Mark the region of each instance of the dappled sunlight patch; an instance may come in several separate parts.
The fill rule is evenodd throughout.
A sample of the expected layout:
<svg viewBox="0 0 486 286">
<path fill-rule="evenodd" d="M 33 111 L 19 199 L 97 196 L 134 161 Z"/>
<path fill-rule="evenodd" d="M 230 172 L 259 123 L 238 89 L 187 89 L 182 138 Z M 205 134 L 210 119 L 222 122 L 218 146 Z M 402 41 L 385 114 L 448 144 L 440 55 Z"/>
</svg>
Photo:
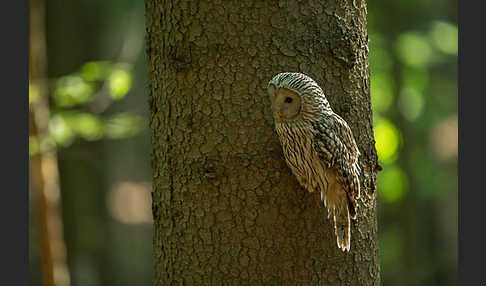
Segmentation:
<svg viewBox="0 0 486 286">
<path fill-rule="evenodd" d="M 105 80 L 109 77 L 112 72 L 113 68 L 113 64 L 111 62 L 107 61 L 92 61 L 85 63 L 81 68 L 81 75 L 85 81 L 100 81 Z"/>
<path fill-rule="evenodd" d="M 378 72 L 371 75 L 370 86 L 370 91 L 371 97 L 372 107 L 374 111 L 382 112 L 386 112 L 390 107 L 393 102 L 393 81 L 391 77 L 388 73 Z"/>
<path fill-rule="evenodd" d="M 89 113 L 80 113 L 71 117 L 71 121 L 70 124 L 72 128 L 78 135 L 84 139 L 90 141 L 101 139 L 103 136 L 103 125 L 101 119 Z"/>
<path fill-rule="evenodd" d="M 433 44 L 435 48 L 442 52 L 446 54 L 453 55 L 457 55 L 458 51 L 458 30 L 456 25 L 453 25 L 443 21 L 435 21 L 431 26 L 429 32 Z"/>
<path fill-rule="evenodd" d="M 128 92 L 131 88 L 132 84 L 132 77 L 130 73 L 121 67 L 120 69 L 115 69 L 112 73 L 109 78 L 109 86 L 110 94 L 112 98 L 117 100 L 123 98 Z"/>
<path fill-rule="evenodd" d="M 89 83 L 83 80 L 82 76 L 76 75 L 70 75 L 61 77 L 57 82 L 55 90 L 53 96 L 54 101 L 57 106 L 62 107 L 71 107 L 76 105 L 85 103 L 89 102 L 92 98 L 94 94 L 94 87 Z"/>
<path fill-rule="evenodd" d="M 378 189 L 380 197 L 384 202 L 388 203 L 392 203 L 396 202 L 400 200 L 404 197 L 408 185 L 408 181 L 407 176 L 401 168 L 395 165 L 391 165 L 385 167 L 378 177 Z"/>
<path fill-rule="evenodd" d="M 142 129 L 142 122 L 143 120 L 141 116 L 135 115 L 128 113 L 122 113 L 115 115 L 106 120 L 104 129 L 106 133 L 107 137 L 114 139 L 120 139 L 130 137 L 140 133 Z"/>
<path fill-rule="evenodd" d="M 112 139 L 123 139 L 140 134 L 143 128 L 143 119 L 141 116 L 125 112 L 116 114 L 109 116 L 100 116 L 85 112 L 67 111 L 55 113 L 49 122 L 48 134 L 48 138 L 54 142 L 56 146 L 65 147 L 70 146 L 74 141 L 78 137 L 88 141 L 93 141 L 103 139 L 104 137 Z"/>
<path fill-rule="evenodd" d="M 424 100 L 422 94 L 414 88 L 405 88 L 401 91 L 400 95 L 398 105 L 399 103 L 399 108 L 404 118 L 410 121 L 414 121 L 419 118 L 423 111 L 424 105 Z"/>
<path fill-rule="evenodd" d="M 376 141 L 375 146 L 378 154 L 378 158 L 381 162 L 386 163 L 391 163 L 395 161 L 398 157 L 398 151 L 400 146 L 401 140 L 401 136 L 400 132 L 393 123 L 385 119 L 379 120 L 374 128 L 375 140 Z"/>
<path fill-rule="evenodd" d="M 454 115 L 444 119 L 437 124 L 430 134 L 430 147 L 435 156 L 440 160 L 446 160 L 457 156 L 458 144 L 458 128 L 457 115 Z"/>
<path fill-rule="evenodd" d="M 129 224 L 135 224 L 152 223 L 151 198 L 151 184 L 147 182 L 122 182 L 114 187 L 107 195 L 107 207 L 111 216 L 116 220 L 122 223 Z"/>
<path fill-rule="evenodd" d="M 433 57 L 433 51 L 431 46 L 426 37 L 420 34 L 411 32 L 401 34 L 396 43 L 396 49 L 398 56 L 402 62 L 406 65 L 414 67 L 420 67 L 428 65 L 432 61 Z"/>
<path fill-rule="evenodd" d="M 59 113 L 53 116 L 49 122 L 49 125 L 48 129 L 50 137 L 54 140 L 57 144 L 65 147 L 71 145 L 71 144 L 75 138 L 75 132 L 71 127 L 68 121 L 68 115 Z"/>
</svg>

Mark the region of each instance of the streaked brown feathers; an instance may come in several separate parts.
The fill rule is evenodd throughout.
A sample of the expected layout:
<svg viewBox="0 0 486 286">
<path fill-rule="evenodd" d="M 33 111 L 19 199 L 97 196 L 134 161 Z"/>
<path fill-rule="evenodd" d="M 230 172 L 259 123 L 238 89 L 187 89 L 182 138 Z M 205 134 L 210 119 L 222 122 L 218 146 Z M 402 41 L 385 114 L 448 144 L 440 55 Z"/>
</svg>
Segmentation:
<svg viewBox="0 0 486 286">
<path fill-rule="evenodd" d="M 328 218 L 332 218 L 338 247 L 345 251 L 350 251 L 351 232 L 351 223 L 350 218 L 356 219 L 358 208 L 358 200 L 360 196 L 360 188 L 359 175 L 361 171 L 358 163 L 359 151 L 350 128 L 340 116 L 333 112 L 321 88 L 308 76 L 298 73 L 279 73 L 269 83 L 269 94 L 271 99 L 275 122 L 275 129 L 279 137 L 287 163 L 301 185 L 310 192 L 319 191 L 328 213 Z M 281 87 L 295 92 L 298 97 L 295 101 L 290 100 L 289 105 L 283 104 L 282 94 L 289 94 L 277 92 Z M 290 106 L 297 102 L 302 106 Z M 298 110 L 297 114 L 291 110 Z"/>
</svg>

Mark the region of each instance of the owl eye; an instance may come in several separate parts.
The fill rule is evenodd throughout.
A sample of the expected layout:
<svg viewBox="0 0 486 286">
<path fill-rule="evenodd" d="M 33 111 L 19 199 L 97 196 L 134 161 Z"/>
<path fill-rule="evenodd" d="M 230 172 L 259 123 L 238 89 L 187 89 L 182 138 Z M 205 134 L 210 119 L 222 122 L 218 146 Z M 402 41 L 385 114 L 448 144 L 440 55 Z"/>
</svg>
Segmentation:
<svg viewBox="0 0 486 286">
<path fill-rule="evenodd" d="M 288 97 L 286 97 L 284 101 L 286 103 L 290 103 L 294 100 L 292 98 Z"/>
</svg>

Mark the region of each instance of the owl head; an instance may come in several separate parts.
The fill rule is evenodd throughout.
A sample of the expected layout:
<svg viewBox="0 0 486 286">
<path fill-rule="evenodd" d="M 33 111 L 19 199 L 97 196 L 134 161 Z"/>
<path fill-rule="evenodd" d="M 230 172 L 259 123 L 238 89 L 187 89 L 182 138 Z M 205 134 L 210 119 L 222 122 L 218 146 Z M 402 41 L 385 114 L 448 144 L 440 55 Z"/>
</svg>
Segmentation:
<svg viewBox="0 0 486 286">
<path fill-rule="evenodd" d="M 288 123 L 304 121 L 312 121 L 318 119 L 322 113 L 332 111 L 323 91 L 315 81 L 305 74 L 292 72 L 285 72 L 275 75 L 269 82 L 267 88 L 272 106 L 272 111 L 274 119 L 277 123 Z"/>
</svg>

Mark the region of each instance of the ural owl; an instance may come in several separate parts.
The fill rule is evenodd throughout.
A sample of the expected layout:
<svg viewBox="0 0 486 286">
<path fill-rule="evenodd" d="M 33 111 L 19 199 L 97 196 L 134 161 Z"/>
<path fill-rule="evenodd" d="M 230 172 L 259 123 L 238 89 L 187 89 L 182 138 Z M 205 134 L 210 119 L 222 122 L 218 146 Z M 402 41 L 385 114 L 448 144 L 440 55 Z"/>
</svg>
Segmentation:
<svg viewBox="0 0 486 286">
<path fill-rule="evenodd" d="M 332 110 L 322 90 L 314 80 L 304 74 L 287 72 L 278 74 L 268 83 L 268 92 L 271 102 L 276 131 L 282 146 L 286 161 L 299 183 L 310 192 L 318 191 L 327 209 L 328 218 L 332 217 L 338 247 L 345 251 L 350 251 L 350 218 L 356 219 L 357 209 L 357 201 L 360 196 L 360 184 L 359 180 L 360 168 L 358 164 L 359 151 L 352 133 L 346 122 Z"/>
</svg>

